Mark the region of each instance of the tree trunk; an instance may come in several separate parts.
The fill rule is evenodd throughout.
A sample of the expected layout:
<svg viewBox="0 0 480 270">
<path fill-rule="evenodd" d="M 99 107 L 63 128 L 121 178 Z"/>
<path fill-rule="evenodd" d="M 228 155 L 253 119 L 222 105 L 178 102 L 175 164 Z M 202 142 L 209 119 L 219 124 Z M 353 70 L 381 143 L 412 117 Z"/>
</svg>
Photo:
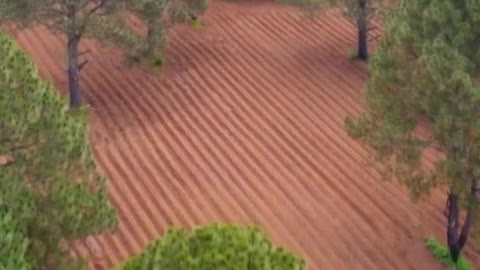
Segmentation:
<svg viewBox="0 0 480 270">
<path fill-rule="evenodd" d="M 480 201 L 480 182 L 476 182 L 472 185 L 469 199 L 469 205 L 467 209 L 467 215 L 464 223 L 461 230 L 460 236 L 458 235 L 459 223 L 459 216 L 458 195 L 454 193 L 449 193 L 447 203 L 448 217 L 447 232 L 447 238 L 451 259 L 455 262 L 457 262 L 464 247 L 467 241 L 473 222 L 474 218 L 474 214 L 473 212 L 477 210 L 479 199 Z"/>
<path fill-rule="evenodd" d="M 147 45 L 146 52 L 145 52 L 148 57 L 153 57 L 155 53 L 156 47 L 155 36 L 154 27 L 156 26 L 149 26 L 147 30 L 146 41 Z"/>
<path fill-rule="evenodd" d="M 367 0 L 359 0 L 359 9 L 360 7 L 359 14 L 357 19 L 358 41 L 358 58 L 364 61 L 367 61 L 368 57 L 368 33 L 367 10 Z"/>
<path fill-rule="evenodd" d="M 80 86 L 79 81 L 79 77 L 80 67 L 78 63 L 79 59 L 79 54 L 78 52 L 81 35 L 79 28 L 81 28 L 77 21 L 77 14 L 79 6 L 78 7 L 79 2 L 75 1 L 67 1 L 66 6 L 68 26 L 67 29 L 67 59 L 68 65 L 67 69 L 69 94 L 70 102 L 70 109 L 74 109 L 80 107 L 81 103 Z"/>
<path fill-rule="evenodd" d="M 147 57 L 153 58 L 157 56 L 157 51 L 161 45 L 160 40 L 160 36 L 162 32 L 162 29 L 160 25 L 161 25 L 157 18 L 153 18 L 155 19 L 150 20 L 147 25 L 146 44 L 147 45 L 145 53 Z"/>
<path fill-rule="evenodd" d="M 79 76 L 80 71 L 78 61 L 78 48 L 80 40 L 78 36 L 74 35 L 69 37 L 67 46 L 68 62 L 68 69 L 67 71 L 68 75 L 70 106 L 71 110 L 72 109 L 80 107 L 81 103 L 80 87 Z"/>
</svg>

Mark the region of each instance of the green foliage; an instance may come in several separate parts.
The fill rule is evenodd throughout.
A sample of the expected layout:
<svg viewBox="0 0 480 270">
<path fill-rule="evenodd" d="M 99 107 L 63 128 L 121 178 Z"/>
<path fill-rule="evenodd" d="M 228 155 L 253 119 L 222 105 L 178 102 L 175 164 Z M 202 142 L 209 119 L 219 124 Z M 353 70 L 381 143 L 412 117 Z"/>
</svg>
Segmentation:
<svg viewBox="0 0 480 270">
<path fill-rule="evenodd" d="M 480 47 L 476 44 L 480 37 L 480 30 L 477 26 L 480 21 L 480 2 L 468 0 L 402 0 L 398 11 L 386 21 L 384 38 L 378 51 L 369 63 L 369 75 L 365 94 L 368 110 L 358 119 L 346 119 L 347 132 L 353 137 L 365 142 L 375 150 L 377 159 L 385 165 L 385 175 L 390 177 L 395 176 L 408 187 L 414 199 L 418 199 L 437 186 L 447 186 L 451 192 L 459 196 L 459 204 L 473 213 L 478 212 L 479 193 L 472 191 L 472 187 L 478 186 L 478 179 L 480 172 L 480 89 L 477 83 L 480 65 Z M 432 168 L 423 166 L 422 158 L 427 147 L 441 153 Z M 422 133 L 418 132 L 419 128 L 427 131 Z"/>
<path fill-rule="evenodd" d="M 106 45 L 118 47 L 129 53 L 138 50 L 143 46 L 144 46 L 142 38 L 130 28 L 127 25 L 124 17 L 119 14 L 116 16 L 107 17 L 103 16 L 91 16 L 89 19 L 90 28 L 85 33 L 85 38 L 93 38 Z"/>
<path fill-rule="evenodd" d="M 176 269 L 189 270 L 210 270 L 214 269 L 235 270 L 268 270 L 272 269 L 279 270 L 299 270 L 305 268 L 305 262 L 282 248 L 274 247 L 264 232 L 256 228 L 250 227 L 239 227 L 231 225 L 213 225 L 195 229 L 190 232 L 183 230 L 169 230 L 163 238 L 152 243 L 140 254 L 128 260 L 123 264 L 116 268 L 116 270 L 138 270 L 147 269 L 152 270 L 157 269 L 172 270 Z"/>
<path fill-rule="evenodd" d="M 121 1 L 111 0 L 36 0 L 1 0 L 0 9 L 0 18 L 2 22 L 11 21 L 18 25 L 25 27 L 35 24 L 40 24 L 47 27 L 49 30 L 63 34 L 77 34 L 81 36 L 95 26 L 90 24 L 90 18 L 94 16 L 100 16 L 104 17 L 108 15 L 114 15 L 122 9 Z"/>
<path fill-rule="evenodd" d="M 61 260 L 52 259 L 53 254 L 64 254 L 62 247 L 65 240 L 80 238 L 112 228 L 116 225 L 115 213 L 108 203 L 104 179 L 97 174 L 94 161 L 88 143 L 87 117 L 85 109 L 68 114 L 65 101 L 50 84 L 39 78 L 33 62 L 5 35 L 0 34 L 0 114 L 0 204 L 15 214 L 13 218 L 19 229 L 30 241 L 28 257 L 33 269 L 40 269 L 48 264 L 55 264 Z"/>
<path fill-rule="evenodd" d="M 150 64 L 154 66 L 158 66 L 163 64 L 161 52 L 166 46 L 167 42 L 167 34 L 168 28 L 177 23 L 182 23 L 188 21 L 197 21 L 196 16 L 207 9 L 207 0 L 125 0 L 127 9 L 143 21 L 147 27 L 147 32 L 142 46 L 138 47 L 130 56 L 130 61 L 134 63 L 148 59 Z"/>
<path fill-rule="evenodd" d="M 79 78 L 79 74 L 81 70 L 87 62 L 83 62 L 79 59 L 81 55 L 78 50 L 81 39 L 86 36 L 92 37 L 107 43 L 115 44 L 121 47 L 126 47 L 129 51 L 134 50 L 140 46 L 135 40 L 135 36 L 127 26 L 121 15 L 124 5 L 124 0 L 22 0 L 0 0 L 0 23 L 10 22 L 14 25 L 20 28 L 36 25 L 40 25 L 44 26 L 52 32 L 64 35 L 67 39 L 67 54 L 68 66 L 67 64 L 70 99 L 70 106 L 75 109 L 81 105 L 81 98 Z"/>
<path fill-rule="evenodd" d="M 27 249 L 29 244 L 28 240 L 22 232 L 17 226 L 14 220 L 12 213 L 4 207 L 0 207 L 0 270 L 28 270 L 32 269 L 29 264 L 26 257 Z"/>
<path fill-rule="evenodd" d="M 397 162 L 396 172 L 405 182 L 417 198 L 439 184 L 446 184 L 465 198 L 469 194 L 472 180 L 480 176 L 480 122 L 477 116 L 480 106 L 480 89 L 475 81 L 480 61 L 480 50 L 474 41 L 480 37 L 480 30 L 476 26 L 480 16 L 480 12 L 470 1 L 444 0 L 404 0 L 398 13 L 386 22 L 386 35 L 378 52 L 369 65 L 370 77 L 367 85 L 366 98 L 369 111 L 356 121 L 348 121 L 351 125 L 350 134 L 365 141 L 376 150 L 382 160 L 393 157 Z M 446 158 L 439 161 L 434 171 L 425 171 L 420 162 L 423 149 L 432 146 L 446 154 Z M 413 132 L 420 122 L 426 122 L 431 126 L 429 138 L 420 138 Z"/>
<path fill-rule="evenodd" d="M 457 270 L 472 270 L 472 268 L 468 262 L 462 257 L 461 256 L 457 263 L 453 262 L 450 256 L 448 248 L 443 245 L 435 239 L 433 238 L 426 238 L 425 241 L 425 245 L 426 247 L 439 262 L 443 265 L 447 267 L 453 267 Z"/>
</svg>

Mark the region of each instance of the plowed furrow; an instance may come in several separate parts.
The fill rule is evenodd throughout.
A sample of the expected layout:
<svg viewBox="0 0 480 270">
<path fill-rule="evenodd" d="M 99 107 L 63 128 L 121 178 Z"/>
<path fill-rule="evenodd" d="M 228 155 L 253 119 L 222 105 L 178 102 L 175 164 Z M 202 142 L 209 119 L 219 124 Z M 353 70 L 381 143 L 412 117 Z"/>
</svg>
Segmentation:
<svg viewBox="0 0 480 270">
<path fill-rule="evenodd" d="M 215 134 L 216 134 L 216 133 L 215 132 Z"/>
<path fill-rule="evenodd" d="M 111 264 L 119 263 L 123 257 L 128 255 L 128 249 L 130 244 L 135 242 L 129 234 L 125 235 L 125 231 L 129 232 L 125 227 L 124 220 L 128 220 L 129 214 L 127 212 L 130 207 L 127 201 L 116 197 L 115 192 L 120 192 L 121 190 L 118 186 L 117 181 L 111 181 L 109 185 L 109 193 L 111 194 L 110 199 L 117 209 L 117 211 L 119 218 L 119 226 L 117 232 L 113 235 L 106 235 L 102 237 L 104 241 L 106 250 L 112 250 L 112 253 L 106 253 Z M 123 173 L 115 169 L 111 163 L 110 158 L 105 158 L 101 156 L 96 158 L 110 180 L 113 177 L 122 177 L 121 180 L 127 177 L 119 174 Z"/>
<path fill-rule="evenodd" d="M 190 200 L 191 197 L 185 193 L 185 189 L 183 187 L 179 187 L 177 181 L 181 178 L 177 172 L 180 170 L 174 168 L 172 162 L 167 159 L 166 162 L 167 166 L 168 166 L 166 171 L 175 173 L 173 178 L 178 180 L 169 181 L 166 183 L 172 183 L 174 187 L 175 194 L 171 194 L 171 198 L 178 197 L 183 199 L 180 201 L 184 201 L 191 202 L 187 205 L 189 209 L 188 214 L 182 215 L 185 218 L 184 221 L 188 220 L 188 217 L 194 216 L 199 213 L 199 209 L 192 210 L 192 207 L 195 208 L 195 203 Z M 123 88 L 126 91 L 119 92 L 116 96 L 122 99 L 125 105 L 125 108 L 138 117 L 136 118 L 140 117 L 145 114 L 141 111 L 139 111 L 139 105 L 136 100 L 133 96 L 124 97 L 124 95 L 131 93 L 126 90 L 128 88 Z M 143 119 L 139 119 L 137 123 L 142 129 L 147 138 L 144 143 L 152 142 L 150 144 L 154 147 L 158 142 L 157 135 L 162 133 L 155 132 L 155 135 L 151 134 L 151 129 L 146 127 Z M 181 204 L 175 203 L 175 199 L 171 204 L 170 207 L 174 207 Z M 142 92 L 137 92 L 133 94 L 136 95 L 140 94 Z M 155 106 L 148 106 L 148 108 L 152 108 Z M 194 223 L 189 222 L 190 226 Z M 176 209 L 181 213 L 180 209 Z M 139 181 L 140 184 L 143 181 Z"/>
<path fill-rule="evenodd" d="M 194 184 L 204 196 L 210 197 L 210 201 L 214 206 L 217 212 L 219 212 L 222 219 L 228 216 L 229 211 L 231 213 L 226 206 L 229 204 L 228 200 L 224 200 L 229 196 L 222 196 L 226 190 L 221 191 L 217 185 L 210 183 L 216 181 L 217 176 L 212 177 L 211 172 L 216 172 L 212 165 L 215 155 L 212 151 L 202 151 L 199 147 L 210 141 L 209 138 L 204 139 L 204 137 L 199 135 L 195 130 L 199 122 L 192 122 L 185 111 L 189 109 L 188 104 L 185 104 L 181 94 L 185 90 L 175 86 L 175 95 L 170 100 L 174 106 L 173 108 L 178 112 L 174 117 L 170 118 L 171 122 L 175 124 L 175 128 L 182 134 L 185 134 L 184 138 L 189 144 L 183 144 L 183 149 L 192 159 L 193 166 L 196 166 L 198 172 L 195 179 L 185 179 L 190 183 Z M 201 143 L 196 143 L 195 140 L 201 140 Z M 199 114 L 196 110 L 193 114 Z"/>
<path fill-rule="evenodd" d="M 273 175 L 272 174 L 265 176 L 268 178 L 260 180 L 263 182 L 271 181 L 271 179 L 283 179 L 286 173 L 282 172 L 284 167 L 289 167 L 282 164 L 277 166 L 278 172 Z M 243 135 L 243 131 L 244 133 L 246 128 L 227 125 L 231 127 L 224 127 L 223 126 L 218 128 L 222 129 L 224 128 L 229 130 L 228 134 L 232 134 L 232 131 L 235 131 L 235 134 Z M 306 207 L 300 207 L 297 205 L 298 209 L 303 209 L 299 212 L 303 216 L 307 216 L 306 212 L 310 212 L 312 214 L 316 214 L 316 216 L 319 216 L 320 212 L 313 210 L 310 204 Z M 315 228 L 317 229 L 313 230 L 309 222 L 308 225 L 308 231 L 312 234 L 312 230 L 315 234 L 317 234 L 324 230 L 320 228 Z M 228 122 L 235 125 L 232 121 L 233 120 L 230 116 Z M 304 220 L 303 218 L 298 218 L 294 218 L 299 221 Z M 267 157 L 269 163 L 272 159 L 271 157 Z M 217 123 L 224 123 L 226 122 L 219 122 L 223 119 L 219 119 Z M 285 197 L 284 190 L 280 187 L 282 191 L 281 191 Z M 292 200 L 292 198 L 288 198 L 286 202 L 288 202 L 288 200 Z M 296 191 L 301 193 L 301 189 Z M 293 204 L 291 207 L 296 207 Z M 325 218 L 326 215 L 322 216 Z M 329 253 L 328 251 L 324 253 Z M 290 178 L 290 176 L 286 178 Z M 248 138 L 251 139 L 253 138 Z M 256 145 L 255 147 L 259 144 Z M 285 199 L 280 199 L 283 200 Z M 276 204 L 271 204 L 274 205 Z"/>
<path fill-rule="evenodd" d="M 111 198 L 112 198 L 114 204 L 124 206 L 123 208 L 118 207 L 118 212 L 120 221 L 118 230 L 119 234 L 112 237 L 112 242 L 116 242 L 117 254 L 120 259 L 134 251 L 138 248 L 138 244 L 135 238 L 142 239 L 138 234 L 138 230 L 134 229 L 138 224 L 139 220 L 136 213 L 132 213 L 129 209 L 131 204 L 131 192 L 124 183 L 130 181 L 135 178 L 130 171 L 122 168 L 129 168 L 127 167 L 120 167 L 125 165 L 123 161 L 118 158 L 118 153 L 109 151 L 111 149 L 105 149 L 105 153 L 109 155 L 109 158 L 103 159 L 101 156 L 99 159 L 105 172 L 109 176 L 118 177 L 119 181 L 111 182 L 110 187 Z M 115 194 L 125 194 L 119 199 Z M 123 242 L 120 244 L 117 242 L 119 241 Z"/>
<path fill-rule="evenodd" d="M 191 99 L 191 102 L 194 102 L 194 100 L 202 100 L 197 98 L 195 99 Z M 229 134 L 232 134 L 231 128 L 229 131 Z M 219 129 L 224 129 L 224 127 L 219 127 Z M 266 182 L 268 180 L 262 180 L 262 182 Z M 220 122 L 220 121 L 216 123 L 221 123 L 224 121 Z M 211 127 L 212 127 L 212 125 L 208 125 Z M 205 89 L 206 90 L 205 92 L 209 90 Z M 216 114 L 214 115 L 218 115 L 220 114 Z M 188 84 L 187 86 L 189 86 Z M 218 134 L 217 132 L 216 134 Z M 238 130 L 237 131 L 238 133 Z"/>
<path fill-rule="evenodd" d="M 248 174 L 245 174 L 244 170 L 242 170 L 242 174 L 243 176 L 238 177 L 234 177 L 230 180 L 232 181 L 236 180 L 237 181 L 243 182 L 253 177 Z M 255 192 L 255 193 L 259 194 L 258 197 L 259 199 L 265 195 L 265 191 L 261 188 L 257 188 Z M 214 129 L 210 136 L 219 136 L 221 133 L 221 131 L 217 129 Z M 253 200 L 251 192 L 245 191 L 246 193 L 245 195 L 251 200 Z M 229 166 L 224 166 L 227 168 L 234 167 L 238 166 L 238 162 L 234 163 Z M 210 129 L 214 127 L 213 126 L 212 122 L 208 122 L 208 126 Z M 221 139 L 217 139 L 217 141 L 223 141 L 224 143 L 225 139 L 223 138 L 219 138 Z M 198 122 L 201 120 L 198 118 L 194 120 Z M 262 200 L 262 203 L 268 203 Z M 204 116 L 201 113 L 200 116 Z M 257 206 L 258 208 L 258 204 L 257 202 Z"/>
<path fill-rule="evenodd" d="M 137 110 L 132 109 L 138 107 L 137 105 L 133 105 L 131 106 L 128 102 L 130 99 L 131 101 L 132 97 L 126 97 L 128 98 L 123 98 L 124 103 L 126 99 L 127 103 L 124 104 L 128 105 L 123 108 L 133 113 Z M 145 120 L 138 120 L 137 123 L 140 127 L 144 127 L 143 128 L 139 130 L 143 132 L 138 132 L 138 133 L 142 134 L 145 129 L 146 131 L 147 127 L 151 124 L 145 123 Z M 128 90 L 126 87 L 123 87 L 124 92 L 121 94 L 117 94 L 113 95 L 119 98 L 126 94 Z M 130 139 L 130 136 L 125 136 L 124 139 L 127 139 L 127 144 L 132 145 L 128 140 Z M 144 182 L 145 181 L 136 180 L 134 181 L 140 184 Z M 141 177 L 137 176 L 139 180 L 140 179 L 145 179 L 145 177 Z M 151 181 L 157 181 L 157 179 L 153 180 L 152 178 Z M 119 137 L 120 141 L 123 138 Z M 150 140 L 148 139 L 145 141 L 147 142 Z M 132 132 L 134 134 L 137 132 Z M 171 205 L 176 205 L 172 203 Z M 154 175 L 152 174 L 150 173 L 150 175 Z M 150 146 L 149 149 L 151 149 Z M 131 134 L 126 134 L 129 135 Z M 180 213 L 182 212 L 177 212 Z"/>
<path fill-rule="evenodd" d="M 356 40 L 351 38 L 356 35 L 353 31 L 351 35 L 348 35 L 348 29 L 351 27 L 345 27 L 348 25 L 339 23 L 341 20 L 334 18 L 328 20 L 319 20 L 319 24 L 327 24 L 323 28 L 317 29 L 312 30 L 309 35 L 303 35 L 304 37 L 308 37 L 312 38 L 314 42 L 318 43 L 318 41 L 315 41 L 315 36 L 310 34 L 316 33 L 323 30 L 323 31 L 328 30 L 333 28 L 337 29 L 342 29 L 342 31 L 335 31 L 338 35 L 338 39 L 345 39 L 350 38 L 353 44 Z M 342 89 L 349 90 L 353 90 L 355 95 L 352 100 L 356 101 L 356 105 L 360 104 L 361 95 L 359 95 L 360 91 L 356 90 L 355 87 L 342 87 Z M 296 29 L 296 31 L 292 31 L 289 33 L 300 33 L 302 29 L 309 29 L 310 23 L 308 26 Z M 429 162 L 436 158 L 431 155 L 427 159 Z M 334 44 L 334 40 L 321 40 L 326 42 L 330 42 Z M 432 209 L 437 209 L 429 205 L 425 207 Z M 441 216 L 435 215 L 435 217 L 439 222 L 438 218 Z M 284 30 L 286 27 L 281 27 L 278 29 Z M 357 70 L 354 65 L 351 70 Z M 308 90 L 308 88 L 300 88 L 303 90 Z M 291 25 L 296 25 L 292 23 Z M 295 38 L 301 38 L 301 34 L 300 37 Z M 433 210 L 437 212 L 439 211 Z"/>
<path fill-rule="evenodd" d="M 438 222 L 443 222 L 443 217 L 440 215 L 434 215 L 435 220 L 440 221 Z M 431 205 L 425 206 L 430 209 L 436 213 L 440 213 L 434 209 L 438 209 L 434 207 L 431 206 Z M 360 101 L 361 96 L 357 94 L 352 100 Z M 299 37 L 295 37 L 302 41 L 302 37 L 310 36 L 312 35 L 299 35 Z M 332 29 L 332 27 L 336 24 L 332 21 L 332 25 L 327 26 L 326 29 Z M 345 87 L 341 89 L 355 89 L 352 87 Z M 322 100 L 324 99 L 313 98 L 310 100 Z M 300 29 L 297 30 L 299 31 L 292 31 L 292 33 L 299 33 Z M 326 62 L 323 68 L 324 69 L 328 66 Z M 278 29 L 280 29 L 284 30 L 286 28 L 282 27 Z M 308 29 L 308 27 L 303 27 L 302 29 Z M 433 157 L 430 157 L 429 160 L 433 160 Z M 327 40 L 322 40 L 322 42 L 327 42 Z M 312 93 L 318 93 L 318 91 L 316 91 Z M 317 30 L 318 31 L 313 31 L 313 33 L 319 31 Z M 326 20 L 329 22 L 332 20 Z M 359 102 L 357 102 L 357 105 L 359 105 Z M 365 150 L 361 152 L 365 153 Z M 367 156 L 364 153 L 363 156 Z M 379 176 L 377 176 L 373 178 L 377 178 Z M 319 43 L 319 41 L 316 42 Z"/>
<path fill-rule="evenodd" d="M 170 152 L 175 156 L 175 160 L 171 165 L 178 167 L 173 169 L 178 172 L 180 177 L 177 177 L 172 183 L 183 195 L 183 201 L 188 201 L 189 203 L 190 212 L 195 214 L 198 213 L 207 212 L 213 213 L 208 204 L 201 200 L 208 200 L 199 194 L 201 193 L 189 182 L 184 179 L 195 179 L 195 173 L 193 169 L 182 165 L 189 164 L 188 159 L 189 159 L 188 155 L 183 155 L 174 151 Z M 168 133 L 173 135 L 171 139 L 174 143 L 171 149 L 179 149 L 178 145 L 183 145 L 181 140 L 179 134 L 176 134 L 176 129 L 169 126 L 171 119 L 165 116 L 165 120 L 163 123 L 167 128 Z M 139 108 L 144 111 L 138 113 L 141 114 L 146 110 L 156 108 L 156 106 L 147 102 L 145 106 L 138 104 L 132 108 Z M 144 91 L 138 91 L 136 95 L 143 95 Z M 198 215 L 198 218 L 203 219 L 203 215 Z M 188 177 L 184 175 L 188 173 Z M 210 215 L 214 216 L 216 214 L 210 214 Z M 156 125 L 152 126 L 156 128 Z"/>
<path fill-rule="evenodd" d="M 248 79 L 248 76 L 247 77 Z"/>
<path fill-rule="evenodd" d="M 335 99 L 335 105 L 343 109 L 342 112 L 358 113 L 361 109 L 357 101 L 352 99 L 348 91 L 329 91 L 329 87 L 332 86 L 337 89 L 353 89 L 359 93 L 358 86 L 363 86 L 365 77 L 363 70 L 352 64 L 345 57 L 346 53 L 343 44 L 331 42 L 329 38 L 322 38 L 322 33 L 327 37 L 331 35 L 331 31 L 316 31 L 313 33 L 304 33 L 312 24 L 299 24 L 298 21 L 286 16 L 281 18 L 269 16 L 269 17 L 254 18 L 245 21 L 245 26 L 249 25 L 251 29 L 258 29 L 256 36 L 263 40 L 277 43 L 285 57 L 279 59 L 285 59 L 289 65 L 294 65 L 298 70 L 302 70 L 302 78 L 301 83 L 310 82 L 316 86 L 316 88 L 308 87 L 300 87 L 297 91 L 306 92 L 313 90 L 319 91 L 320 89 L 323 94 Z M 298 47 L 291 47 L 287 42 L 293 38 L 302 41 Z M 337 71 L 337 67 L 349 72 L 346 78 L 347 72 Z M 313 34 L 315 38 L 313 41 L 307 37 Z M 279 66 L 280 68 L 289 67 L 283 64 Z M 296 74 L 289 72 L 290 76 Z M 322 40 L 321 44 L 317 40 Z"/>
<path fill-rule="evenodd" d="M 222 88 L 224 87 L 217 87 L 215 86 L 215 90 L 217 88 L 223 89 Z M 211 88 L 214 87 L 213 85 L 212 87 L 209 88 Z M 220 114 L 216 114 L 214 115 L 218 115 Z M 221 122 L 225 122 L 227 121 L 223 121 Z M 222 78 L 224 78 L 223 75 Z M 205 77 L 207 77 L 206 75 Z M 201 92 L 203 92 L 202 90 Z M 206 90 L 205 92 L 207 92 Z M 235 132 L 235 134 L 236 134 L 236 133 Z"/>
<path fill-rule="evenodd" d="M 320 106 L 317 106 L 317 108 L 323 108 L 326 106 L 324 105 Z M 314 100 L 312 99 L 310 98 L 310 100 Z M 343 133 L 343 129 L 341 132 Z M 343 116 L 342 119 L 343 121 Z"/>
</svg>

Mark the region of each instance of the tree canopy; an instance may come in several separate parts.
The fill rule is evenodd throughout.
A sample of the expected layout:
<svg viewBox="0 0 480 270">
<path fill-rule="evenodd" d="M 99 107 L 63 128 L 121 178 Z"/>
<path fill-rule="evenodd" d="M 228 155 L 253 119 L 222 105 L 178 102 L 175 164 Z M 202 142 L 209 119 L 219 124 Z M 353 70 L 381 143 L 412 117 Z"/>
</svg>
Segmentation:
<svg viewBox="0 0 480 270">
<path fill-rule="evenodd" d="M 282 248 L 275 247 L 268 238 L 265 233 L 257 228 L 231 225 L 211 225 L 204 227 L 199 227 L 190 232 L 183 229 L 173 229 L 168 231 L 164 237 L 148 245 L 144 251 L 138 255 L 129 259 L 114 270 L 168 269 L 203 270 L 219 269 L 230 270 L 303 270 L 306 262 Z"/>
<path fill-rule="evenodd" d="M 124 1 L 109 0 L 1 0 L 0 5 L 0 22 L 4 23 L 8 22 L 17 28 L 28 27 L 34 25 L 40 25 L 44 26 L 49 30 L 55 33 L 64 35 L 66 37 L 67 57 L 68 62 L 67 69 L 70 103 L 70 108 L 76 108 L 80 107 L 82 103 L 80 89 L 80 72 L 88 61 L 79 59 L 84 53 L 78 51 L 81 39 L 87 36 L 93 38 L 106 42 L 110 42 L 114 44 L 132 49 L 138 46 L 135 36 L 120 17 L 120 13 Z"/>
<path fill-rule="evenodd" d="M 88 142 L 87 115 L 84 109 L 72 113 L 67 112 L 67 103 L 49 83 L 39 78 L 35 67 L 31 60 L 4 34 L 0 34 L 0 115 L 0 193 L 0 213 L 6 226 L 17 226 L 13 230 L 18 255 L 21 256 L 24 238 L 28 239 L 27 259 L 31 269 L 43 269 L 48 266 L 57 267 L 66 256 L 61 256 L 65 251 L 63 247 L 64 241 L 83 237 L 113 228 L 117 222 L 115 212 L 108 202 L 104 178 L 98 175 Z M 63 265 L 60 269 L 71 269 Z M 10 269 L 28 269 L 23 267 Z"/>
<path fill-rule="evenodd" d="M 188 20 L 196 20 L 198 15 L 204 12 L 207 8 L 207 0 L 124 0 L 126 4 L 126 9 L 144 22 L 147 30 L 141 46 L 129 57 L 135 63 L 146 59 L 155 66 L 163 64 L 163 59 L 160 53 L 166 47 L 167 41 L 167 31 L 172 25 L 185 22 Z"/>
<path fill-rule="evenodd" d="M 480 66 L 480 48 L 477 43 L 480 37 L 480 30 L 477 26 L 480 21 L 480 2 L 467 0 L 402 0 L 398 11 L 386 21 L 385 36 L 379 49 L 369 64 L 370 77 L 366 89 L 367 112 L 355 120 L 347 119 L 346 124 L 350 135 L 366 142 L 376 151 L 379 159 L 392 166 L 385 166 L 395 176 L 408 186 L 414 198 L 419 198 L 433 188 L 446 185 L 449 189 L 446 212 L 448 218 L 447 237 L 452 258 L 456 261 L 465 243 L 475 216 L 479 214 L 480 190 L 480 90 L 477 79 Z M 427 148 L 433 148 L 441 153 L 433 169 L 422 166 L 422 156 Z M 467 216 L 459 236 L 459 206 L 467 209 Z M 423 124 L 429 132 L 420 136 L 416 129 Z"/>
</svg>

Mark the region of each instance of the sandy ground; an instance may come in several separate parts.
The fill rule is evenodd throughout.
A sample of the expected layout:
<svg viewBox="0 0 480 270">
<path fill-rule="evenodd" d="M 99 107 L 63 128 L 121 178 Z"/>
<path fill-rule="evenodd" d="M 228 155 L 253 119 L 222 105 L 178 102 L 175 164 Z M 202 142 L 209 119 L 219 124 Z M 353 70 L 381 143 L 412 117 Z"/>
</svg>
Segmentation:
<svg viewBox="0 0 480 270">
<path fill-rule="evenodd" d="M 311 270 L 374 269 L 441 269 L 423 248 L 422 237 L 433 235 L 444 239 L 443 194 L 434 192 L 428 200 L 416 205 L 411 203 L 404 189 L 393 183 L 381 182 L 378 174 L 367 165 L 368 152 L 359 144 L 348 138 L 342 127 L 345 115 L 361 113 L 361 88 L 366 76 L 364 65 L 347 60 L 347 51 L 355 45 L 355 30 L 337 11 L 328 11 L 313 19 L 305 19 L 297 10 L 263 1 L 252 1 L 241 4 L 214 2 L 205 19 L 205 25 L 200 31 L 179 27 L 172 30 L 167 59 L 168 65 L 163 74 L 150 74 L 140 69 L 129 70 L 121 66 L 120 51 L 104 48 L 88 40 L 81 45 L 91 49 L 90 62 L 82 74 L 83 95 L 96 112 L 92 127 L 92 139 L 100 167 L 109 179 L 111 199 L 119 211 L 121 222 L 117 233 L 88 238 L 85 244 L 75 246 L 76 253 L 93 258 L 96 263 L 95 269 L 105 269 L 138 252 L 150 240 L 158 236 L 171 226 L 189 227 L 215 222 L 232 222 L 262 225 L 277 243 L 285 246 L 305 257 Z M 39 65 L 42 75 L 53 81 L 58 88 L 66 90 L 64 41 L 38 28 L 21 32 L 17 39 Z M 467 254 L 471 259 L 479 261 L 480 255 L 468 247 Z"/>
</svg>

